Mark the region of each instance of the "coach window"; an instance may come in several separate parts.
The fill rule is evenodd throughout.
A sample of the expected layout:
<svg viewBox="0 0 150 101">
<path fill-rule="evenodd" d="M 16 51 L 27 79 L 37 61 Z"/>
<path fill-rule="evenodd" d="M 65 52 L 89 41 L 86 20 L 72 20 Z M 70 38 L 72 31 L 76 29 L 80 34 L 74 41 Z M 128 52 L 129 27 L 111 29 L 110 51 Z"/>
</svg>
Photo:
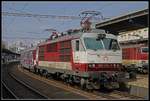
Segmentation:
<svg viewBox="0 0 150 101">
<path fill-rule="evenodd" d="M 79 40 L 76 40 L 76 51 L 79 51 Z"/>
</svg>

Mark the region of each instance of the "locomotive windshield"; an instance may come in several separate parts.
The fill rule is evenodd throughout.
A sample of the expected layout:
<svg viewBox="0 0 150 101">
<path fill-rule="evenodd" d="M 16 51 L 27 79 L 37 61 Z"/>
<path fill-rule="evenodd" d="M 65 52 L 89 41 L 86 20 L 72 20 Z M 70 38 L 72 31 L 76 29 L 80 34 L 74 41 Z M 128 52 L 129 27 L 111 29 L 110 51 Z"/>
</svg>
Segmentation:
<svg viewBox="0 0 150 101">
<path fill-rule="evenodd" d="M 118 43 L 116 39 L 104 38 L 103 40 L 102 38 L 105 48 L 105 49 L 110 50 L 119 50 L 120 49 Z"/>
<path fill-rule="evenodd" d="M 85 37 L 87 38 L 84 38 L 85 45 L 87 49 L 97 50 L 101 49 L 112 50 L 119 50 L 120 49 L 118 43 L 116 39 L 105 38 L 100 40 L 96 40 L 96 38 L 89 37 Z"/>
<path fill-rule="evenodd" d="M 142 52 L 144 53 L 148 53 L 148 47 L 142 47 Z"/>
<path fill-rule="evenodd" d="M 97 50 L 100 49 L 104 49 L 101 39 L 100 41 L 96 40 L 96 38 L 92 38 L 86 37 L 88 38 L 84 38 L 84 41 L 87 49 Z"/>
</svg>

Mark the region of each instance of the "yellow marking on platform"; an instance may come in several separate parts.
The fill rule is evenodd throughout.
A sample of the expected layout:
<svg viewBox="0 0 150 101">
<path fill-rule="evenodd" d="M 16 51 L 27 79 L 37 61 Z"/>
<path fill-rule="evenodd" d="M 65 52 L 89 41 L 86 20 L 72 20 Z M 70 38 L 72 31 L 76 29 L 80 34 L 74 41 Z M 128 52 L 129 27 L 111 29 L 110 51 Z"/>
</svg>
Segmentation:
<svg viewBox="0 0 150 101">
<path fill-rule="evenodd" d="M 119 100 L 122 96 L 121 95 L 113 93 L 109 94 L 114 97 L 117 97 Z"/>
<path fill-rule="evenodd" d="M 148 78 L 141 78 L 143 79 L 138 79 L 135 81 L 128 82 L 129 85 L 135 85 L 136 86 L 148 88 L 149 83 L 148 82 Z"/>
<path fill-rule="evenodd" d="M 136 86 L 148 88 L 149 86 L 149 84 L 148 77 L 143 77 L 137 76 L 137 80 L 128 82 L 129 85 L 135 85 Z"/>
</svg>

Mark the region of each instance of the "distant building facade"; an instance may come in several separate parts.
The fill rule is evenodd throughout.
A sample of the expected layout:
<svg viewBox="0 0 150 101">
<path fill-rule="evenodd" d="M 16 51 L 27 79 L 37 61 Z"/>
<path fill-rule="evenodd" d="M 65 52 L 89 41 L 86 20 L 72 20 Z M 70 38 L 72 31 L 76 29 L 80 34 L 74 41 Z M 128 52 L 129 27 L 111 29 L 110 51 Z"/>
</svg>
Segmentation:
<svg viewBox="0 0 150 101">
<path fill-rule="evenodd" d="M 143 28 L 141 29 L 135 30 L 123 32 L 119 33 L 118 37 L 118 41 L 121 42 L 127 41 L 140 40 L 148 40 L 148 28 Z"/>
</svg>

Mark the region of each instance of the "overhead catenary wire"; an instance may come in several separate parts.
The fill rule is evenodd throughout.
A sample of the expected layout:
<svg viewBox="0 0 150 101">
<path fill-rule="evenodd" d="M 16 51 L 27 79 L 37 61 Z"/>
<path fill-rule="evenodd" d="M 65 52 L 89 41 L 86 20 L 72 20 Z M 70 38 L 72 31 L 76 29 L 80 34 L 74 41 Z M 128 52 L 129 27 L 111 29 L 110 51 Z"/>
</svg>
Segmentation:
<svg viewBox="0 0 150 101">
<path fill-rule="evenodd" d="M 15 16 L 7 26 L 7 29 L 9 29 L 10 25 L 12 25 L 16 18 Z M 29 3 L 25 3 L 21 10 L 21 11 L 25 9 L 25 8 L 28 4 Z"/>
<path fill-rule="evenodd" d="M 27 40 L 25 39 L 29 40 L 31 39 L 34 40 L 45 39 L 47 38 L 36 38 L 22 37 L 9 37 L 3 36 L 4 39 L 20 39 Z M 21 10 L 13 9 L 15 8 L 9 7 L 9 9 L 10 9 L 17 12 L 21 13 L 25 13 L 27 12 L 23 11 L 28 4 L 29 3 L 25 3 Z M 10 27 L 11 23 L 12 25 L 16 18 L 16 15 L 15 18 L 13 18 L 9 24 L 8 23 L 7 29 Z M 33 32 L 25 32 L 27 33 L 34 34 L 38 35 L 36 34 L 40 34 L 44 32 L 42 31 L 41 33 Z M 36 18 L 41 24 L 41 20 L 40 22 L 39 20 L 36 16 L 35 20 Z M 7 34 L 7 30 L 6 31 Z"/>
<path fill-rule="evenodd" d="M 30 12 L 18 10 L 10 7 L 8 8 L 16 12 L 23 13 L 28 13 Z M 32 17 L 35 18 L 39 23 L 40 25 L 42 22 L 40 18 L 38 17 Z M 29 4 L 28 3 L 28 5 L 29 5 Z"/>
<path fill-rule="evenodd" d="M 16 18 L 15 16 L 7 26 L 6 29 L 6 34 L 7 32 L 10 28 L 12 24 L 13 24 L 16 19 Z M 20 11 L 24 10 L 25 8 L 28 4 L 29 3 L 25 3 L 23 7 L 22 7 Z M 12 39 L 11 37 L 10 39 Z M 6 39 L 6 38 L 5 37 L 5 39 Z"/>
<path fill-rule="evenodd" d="M 107 7 L 113 5 L 113 3 L 109 3 L 111 4 L 107 4 L 100 8 L 96 9 L 97 10 L 102 10 Z"/>
<path fill-rule="evenodd" d="M 37 38 L 33 37 L 35 38 L 31 37 L 5 37 L 5 36 L 2 38 L 7 39 L 30 39 L 28 40 L 33 39 L 38 39 L 36 40 L 43 39 L 48 39 L 46 38 Z"/>
<path fill-rule="evenodd" d="M 45 18 L 50 18 L 59 19 L 68 20 L 72 19 L 73 20 L 77 19 L 78 20 L 82 18 L 78 16 L 70 16 L 56 15 L 48 15 L 42 14 L 44 15 L 40 14 L 27 13 L 23 13 L 11 12 L 2 12 L 2 15 L 5 16 L 12 16 L 25 17 L 32 17 Z M 95 20 L 99 20 L 101 18 L 92 18 Z"/>
<path fill-rule="evenodd" d="M 28 13 L 24 11 L 23 11 L 28 4 L 27 3 L 25 4 L 24 5 L 21 10 L 12 9 L 16 11 L 14 12 L 4 12 L 6 11 L 2 12 L 1 11 L 2 16 L 15 16 L 15 17 L 12 21 L 8 26 L 10 25 L 15 21 L 16 17 L 31 17 L 36 18 L 40 23 L 40 18 L 48 18 L 59 19 L 63 19 L 63 23 L 64 25 L 64 20 L 78 20 L 82 18 L 79 16 L 68 16 L 64 15 L 66 16 L 60 15 L 53 15 L 39 14 Z M 40 34 L 41 33 L 32 32 L 34 31 L 30 31 L 26 33 L 36 34 Z M 92 18 L 95 20 L 101 20 L 98 18 Z M 33 39 L 38 39 L 36 38 L 30 38 Z M 24 39 L 26 38 L 22 38 L 20 39 Z M 14 39 L 16 38 L 11 38 Z M 43 31 L 42 32 L 43 34 Z"/>
</svg>

